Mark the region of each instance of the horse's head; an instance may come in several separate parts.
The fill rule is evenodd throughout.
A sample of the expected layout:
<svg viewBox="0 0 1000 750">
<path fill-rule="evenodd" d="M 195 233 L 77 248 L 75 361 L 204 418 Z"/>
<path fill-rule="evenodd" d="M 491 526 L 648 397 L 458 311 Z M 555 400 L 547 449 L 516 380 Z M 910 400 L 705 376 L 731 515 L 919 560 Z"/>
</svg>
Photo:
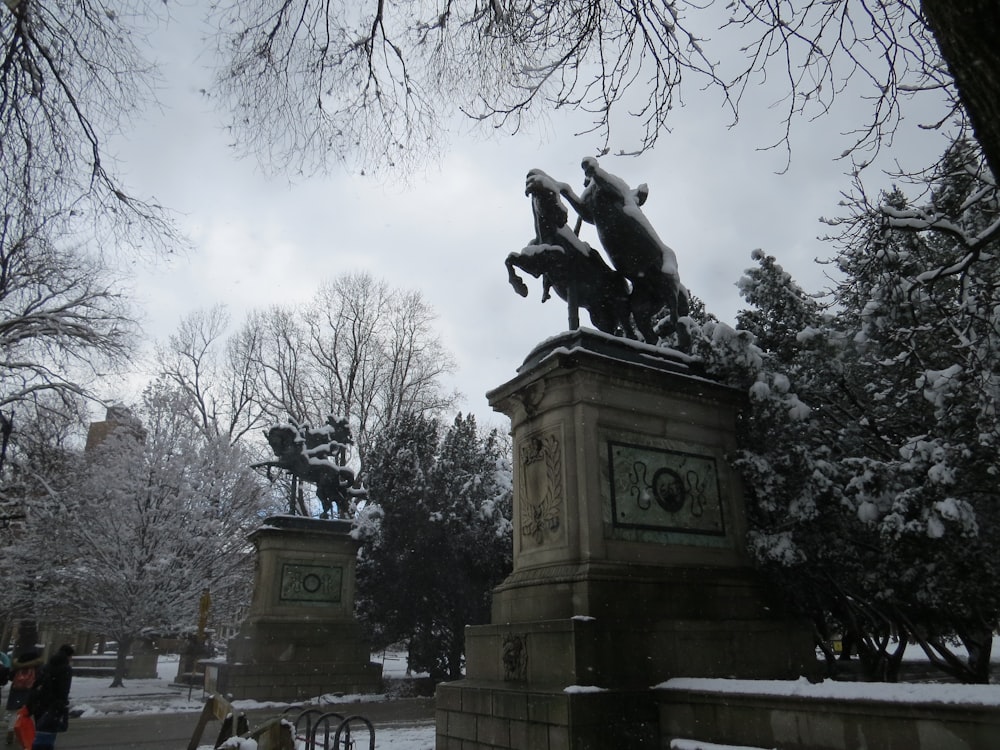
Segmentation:
<svg viewBox="0 0 1000 750">
<path fill-rule="evenodd" d="M 544 226 L 539 227 L 539 241 L 551 241 L 551 238 L 544 238 L 540 235 L 546 234 L 545 230 L 554 230 L 565 225 L 568 219 L 568 212 L 560 197 L 560 191 L 561 185 L 540 169 L 531 169 L 527 175 L 525 193 L 531 197 L 533 210 L 537 221 Z"/>
<path fill-rule="evenodd" d="M 581 199 L 593 209 L 600 205 L 606 207 L 614 207 L 615 210 L 624 205 L 633 204 L 639 207 L 644 203 L 648 194 L 648 187 L 644 184 L 633 191 L 624 180 L 607 172 L 599 166 L 598 160 L 594 157 L 587 156 L 580 162 L 584 173 L 584 191 Z"/>
</svg>

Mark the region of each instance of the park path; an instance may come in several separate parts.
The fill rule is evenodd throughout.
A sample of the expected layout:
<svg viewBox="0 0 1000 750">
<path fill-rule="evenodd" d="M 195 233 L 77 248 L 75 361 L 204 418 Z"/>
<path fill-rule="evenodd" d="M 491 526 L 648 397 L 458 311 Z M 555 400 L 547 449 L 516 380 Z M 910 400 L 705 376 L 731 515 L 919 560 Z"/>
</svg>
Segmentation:
<svg viewBox="0 0 1000 750">
<path fill-rule="evenodd" d="M 134 748 L 138 750 L 183 750 L 187 747 L 198 720 L 198 713 L 164 713 L 130 714 L 75 719 L 71 721 L 70 730 L 59 737 L 58 746 L 61 750 L 104 750 Z M 434 698 L 406 698 L 405 699 L 339 704 L 332 708 L 346 715 L 360 715 L 370 720 L 375 727 L 377 746 L 381 737 L 400 735 L 412 736 L 415 750 L 430 750 L 433 746 Z M 246 712 L 252 727 L 281 713 L 279 709 L 262 708 Z M 211 747 L 219 731 L 219 722 L 211 722 L 205 731 L 201 741 L 202 747 Z M 394 742 L 391 747 L 404 750 L 404 745 Z"/>
</svg>

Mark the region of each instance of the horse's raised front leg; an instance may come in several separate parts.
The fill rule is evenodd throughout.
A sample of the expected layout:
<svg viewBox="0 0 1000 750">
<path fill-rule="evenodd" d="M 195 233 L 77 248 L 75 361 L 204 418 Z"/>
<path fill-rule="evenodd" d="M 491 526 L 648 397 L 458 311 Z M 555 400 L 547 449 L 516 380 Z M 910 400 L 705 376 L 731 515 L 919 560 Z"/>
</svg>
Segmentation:
<svg viewBox="0 0 1000 750">
<path fill-rule="evenodd" d="M 508 272 L 508 276 L 509 282 L 514 289 L 521 297 L 528 297 L 528 289 L 525 283 L 516 273 L 515 268 L 518 264 L 517 261 L 521 258 L 520 254 L 511 252 L 505 261 Z"/>
</svg>

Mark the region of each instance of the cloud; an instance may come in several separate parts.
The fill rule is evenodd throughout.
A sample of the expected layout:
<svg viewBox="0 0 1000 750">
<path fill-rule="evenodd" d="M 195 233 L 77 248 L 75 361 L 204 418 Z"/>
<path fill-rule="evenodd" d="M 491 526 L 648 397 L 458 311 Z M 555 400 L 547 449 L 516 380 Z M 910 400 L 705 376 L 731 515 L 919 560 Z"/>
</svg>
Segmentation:
<svg viewBox="0 0 1000 750">
<path fill-rule="evenodd" d="M 508 285 L 503 262 L 508 252 L 520 250 L 533 234 L 530 207 L 523 190 L 526 171 L 536 166 L 582 189 L 581 157 L 595 153 L 596 137 L 570 135 L 587 123 L 581 115 L 552 113 L 530 130 L 511 137 L 456 137 L 442 161 L 405 181 L 382 182 L 342 171 L 294 182 L 285 177 L 268 179 L 250 160 L 237 160 L 217 116 L 201 93 L 208 75 L 181 54 L 164 56 L 163 109 L 151 111 L 116 147 L 134 190 L 177 210 L 181 228 L 191 239 L 193 250 L 166 265 L 138 271 L 136 284 L 147 311 L 149 340 L 164 339 L 189 312 L 226 302 L 237 324 L 251 308 L 308 301 L 322 281 L 347 272 L 365 270 L 397 287 L 419 290 L 439 314 L 439 329 L 460 365 L 454 385 L 467 395 L 465 407 L 484 421 L 494 419 L 483 393 L 509 379 L 534 344 L 566 328 L 566 305 L 556 298 L 541 305 L 541 283 L 529 278 L 530 296 L 523 300 Z M 817 290 L 827 282 L 813 259 L 832 255 L 833 247 L 816 239 L 825 229 L 818 217 L 837 214 L 840 192 L 848 188 L 847 164 L 832 161 L 844 148 L 844 126 L 860 115 L 850 109 L 797 127 L 792 163 L 784 175 L 784 153 L 758 150 L 780 134 L 780 116 L 766 106 L 774 100 L 765 95 L 749 102 L 741 124 L 735 128 L 705 100 L 673 112 L 672 129 L 652 152 L 638 158 L 605 156 L 600 164 L 634 186 L 646 181 L 651 193 L 644 209 L 661 238 L 677 252 L 682 281 L 722 319 L 731 323 L 741 304 L 735 285 L 756 247 L 776 256 L 807 291 Z M 193 33 L 179 22 L 168 28 L 163 43 Z M 583 237 L 595 247 L 600 245 L 590 227 Z"/>
</svg>

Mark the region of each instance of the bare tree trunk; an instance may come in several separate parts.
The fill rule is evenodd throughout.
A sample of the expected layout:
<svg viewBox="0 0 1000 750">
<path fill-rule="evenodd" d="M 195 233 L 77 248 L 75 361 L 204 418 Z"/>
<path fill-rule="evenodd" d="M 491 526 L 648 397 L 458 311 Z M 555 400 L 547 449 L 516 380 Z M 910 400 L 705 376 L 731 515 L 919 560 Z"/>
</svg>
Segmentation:
<svg viewBox="0 0 1000 750">
<path fill-rule="evenodd" d="M 991 676 L 991 661 L 993 637 L 992 629 L 987 625 L 982 624 L 958 628 L 958 635 L 968 654 L 969 682 L 977 684 L 989 684 Z"/>
<path fill-rule="evenodd" d="M 955 81 L 959 96 L 972 124 L 973 130 L 994 175 L 1000 176 L 1000 47 L 996 42 L 996 31 L 1000 26 L 1000 4 L 993 0 L 924 0 L 921 4 L 924 17 L 933 32 L 939 48 Z"/>
<path fill-rule="evenodd" d="M 17 626 L 17 632 L 15 646 L 15 654 L 19 656 L 26 651 L 35 649 L 39 642 L 39 634 L 36 620 L 20 620 Z"/>
<path fill-rule="evenodd" d="M 449 649 L 448 660 L 448 673 L 449 679 L 453 681 L 462 679 L 463 675 L 464 641 L 464 624 L 457 626 L 457 630 L 452 635 L 453 640 Z"/>
<path fill-rule="evenodd" d="M 115 670 L 112 683 L 109 687 L 124 687 L 124 679 L 126 675 L 127 667 L 127 660 L 133 639 L 131 637 L 123 638 L 118 641 L 118 649 L 116 657 Z"/>
</svg>

